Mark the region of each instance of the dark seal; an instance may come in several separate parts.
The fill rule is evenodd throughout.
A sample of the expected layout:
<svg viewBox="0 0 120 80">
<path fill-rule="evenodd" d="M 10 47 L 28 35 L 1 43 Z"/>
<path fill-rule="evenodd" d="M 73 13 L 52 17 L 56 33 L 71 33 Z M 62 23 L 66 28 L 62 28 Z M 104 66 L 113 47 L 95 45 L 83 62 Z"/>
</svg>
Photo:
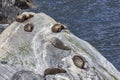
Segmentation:
<svg viewBox="0 0 120 80">
<path fill-rule="evenodd" d="M 24 26 L 24 30 L 27 32 L 32 32 L 34 28 L 34 25 L 31 23 L 29 23 Z"/>
<path fill-rule="evenodd" d="M 66 73 L 66 70 L 58 68 L 49 68 L 44 71 L 44 76 L 49 75 L 54 75 L 60 73 Z"/>
<path fill-rule="evenodd" d="M 75 57 L 74 55 L 72 59 L 73 61 L 73 62 L 75 65 L 76 66 L 79 68 L 84 69 L 85 62 L 81 56 L 75 55 Z"/>
<path fill-rule="evenodd" d="M 60 49 L 65 50 L 71 50 L 71 48 L 67 46 L 65 46 L 63 42 L 57 38 L 56 37 L 52 37 L 50 41 L 53 46 Z"/>
</svg>

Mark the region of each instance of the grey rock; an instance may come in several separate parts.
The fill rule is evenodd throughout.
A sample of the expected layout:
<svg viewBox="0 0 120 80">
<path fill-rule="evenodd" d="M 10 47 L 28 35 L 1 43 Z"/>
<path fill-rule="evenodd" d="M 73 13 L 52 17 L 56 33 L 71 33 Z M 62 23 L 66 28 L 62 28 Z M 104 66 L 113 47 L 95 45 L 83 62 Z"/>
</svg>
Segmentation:
<svg viewBox="0 0 120 80">
<path fill-rule="evenodd" d="M 2 9 L 4 7 L 9 7 L 14 5 L 16 0 L 1 0 L 2 5 Z"/>
<path fill-rule="evenodd" d="M 0 14 L 0 24 L 6 24 L 6 23 L 10 24 L 15 20 L 17 16 L 21 14 L 23 12 L 22 8 L 23 9 L 33 8 L 34 6 L 31 0 L 3 0 L 1 1 Z"/>
<path fill-rule="evenodd" d="M 14 6 L 16 6 L 22 9 L 24 9 L 33 8 L 34 6 L 32 0 L 15 0 L 15 2 Z"/>
<path fill-rule="evenodd" d="M 8 24 L 0 24 L 0 34 L 3 30 L 4 32 L 4 28 L 5 30 L 8 26 Z"/>
<path fill-rule="evenodd" d="M 6 7 L 0 8 L 0 24 L 11 24 L 19 14 L 21 14 L 23 11 L 17 7 L 11 6 L 10 7 Z"/>
<path fill-rule="evenodd" d="M 57 23 L 55 20 L 48 16 L 43 13 L 38 13 L 26 12 L 22 14 L 32 14 L 35 16 L 31 18 L 22 23 L 16 22 L 18 21 L 13 22 L 10 26 L 5 29 L 0 36 L 0 61 L 7 61 L 7 64 L 4 64 L 0 65 L 0 80 L 11 79 L 18 79 L 25 78 L 21 80 L 28 79 L 34 78 L 34 77 L 40 80 L 45 80 L 43 79 L 50 80 L 120 80 L 120 72 L 105 58 L 92 46 L 87 42 L 83 40 L 80 39 L 74 35 L 68 30 L 62 31 L 61 32 L 56 34 L 51 31 L 52 26 Z M 86 61 L 86 65 L 88 68 L 87 70 L 76 67 L 72 59 L 74 55 L 79 55 L 85 59 Z M 60 40 L 60 41 L 64 41 L 64 45 L 68 46 L 72 49 L 71 50 L 67 50 L 59 49 L 53 46 L 50 41 L 54 37 Z M 44 76 L 44 71 L 49 68 L 61 68 L 67 71 L 65 72 L 67 73 L 59 73 L 57 74 Z M 29 23 L 33 23 L 34 24 L 34 28 L 32 32 L 28 32 L 24 31 L 24 26 Z M 18 76 L 21 75 L 20 77 Z"/>
<path fill-rule="evenodd" d="M 34 73 L 35 72 L 22 70 L 17 72 L 12 76 L 11 80 L 43 80 L 45 78 L 39 75 Z"/>
</svg>

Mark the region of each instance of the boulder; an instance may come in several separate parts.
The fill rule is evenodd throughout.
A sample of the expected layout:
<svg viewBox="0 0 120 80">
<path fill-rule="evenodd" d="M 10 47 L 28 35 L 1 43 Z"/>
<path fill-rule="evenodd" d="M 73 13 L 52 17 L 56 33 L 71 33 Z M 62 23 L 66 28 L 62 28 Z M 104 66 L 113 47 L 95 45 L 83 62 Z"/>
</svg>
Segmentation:
<svg viewBox="0 0 120 80">
<path fill-rule="evenodd" d="M 5 23 L 10 24 L 15 20 L 16 16 L 20 15 L 23 11 L 23 9 L 27 9 L 32 8 L 34 7 L 33 2 L 30 0 L 2 0 L 1 3 L 2 6 L 0 8 L 0 24 L 7 24 Z"/>
<path fill-rule="evenodd" d="M 56 21 L 47 15 L 43 13 L 42 13 L 23 12 L 21 16 L 22 17 L 18 17 L 18 21 L 14 21 L 11 25 L 4 30 L 0 36 L 0 80 L 31 80 L 31 78 L 34 80 L 34 78 L 37 80 L 89 80 L 120 80 L 120 72 L 105 58 L 92 46 L 87 42 L 77 37 L 68 30 L 66 26 Z M 51 31 L 54 27 L 55 32 Z M 29 15 L 34 15 L 30 18 Z M 58 25 L 56 27 L 56 24 L 60 24 Z"/>
</svg>

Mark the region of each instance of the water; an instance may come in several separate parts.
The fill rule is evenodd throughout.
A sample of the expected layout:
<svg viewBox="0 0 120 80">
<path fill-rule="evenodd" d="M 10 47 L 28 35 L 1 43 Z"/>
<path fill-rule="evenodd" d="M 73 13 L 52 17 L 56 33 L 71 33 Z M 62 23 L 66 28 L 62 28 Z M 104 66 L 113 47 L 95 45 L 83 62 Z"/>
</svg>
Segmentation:
<svg viewBox="0 0 120 80">
<path fill-rule="evenodd" d="M 120 0 L 35 0 L 36 5 L 37 3 L 37 8 L 35 9 L 30 10 L 30 11 L 39 12 L 43 12 L 49 15 L 59 22 L 63 23 L 64 24 L 69 27 L 69 30 L 74 33 L 74 34 L 80 38 L 89 42 L 90 43 L 100 51 L 109 61 L 113 63 L 118 70 L 120 70 Z"/>
</svg>

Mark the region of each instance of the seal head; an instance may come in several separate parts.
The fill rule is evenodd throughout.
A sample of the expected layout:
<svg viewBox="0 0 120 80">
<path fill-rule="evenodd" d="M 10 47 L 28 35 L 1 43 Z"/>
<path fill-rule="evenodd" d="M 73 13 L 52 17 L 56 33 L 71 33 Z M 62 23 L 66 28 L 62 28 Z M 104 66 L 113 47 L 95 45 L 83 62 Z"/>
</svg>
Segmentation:
<svg viewBox="0 0 120 80">
<path fill-rule="evenodd" d="M 61 32 L 63 29 L 68 29 L 66 28 L 61 24 L 55 24 L 54 26 L 53 24 L 52 30 L 51 28 L 52 32 L 57 33 Z"/>
</svg>

